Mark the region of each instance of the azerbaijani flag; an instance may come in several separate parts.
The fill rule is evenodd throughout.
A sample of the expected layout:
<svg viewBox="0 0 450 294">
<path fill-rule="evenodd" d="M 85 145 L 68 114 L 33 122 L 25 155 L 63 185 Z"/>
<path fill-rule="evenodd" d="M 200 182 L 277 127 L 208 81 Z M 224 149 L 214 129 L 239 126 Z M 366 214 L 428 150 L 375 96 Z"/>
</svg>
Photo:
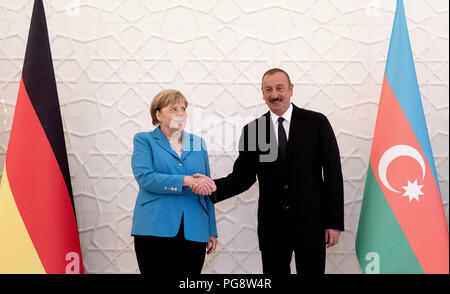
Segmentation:
<svg viewBox="0 0 450 294">
<path fill-rule="evenodd" d="M 12 127 L 0 187 L 0 273 L 83 273 L 83 269 L 79 238 L 74 208 L 68 163 L 59 104 L 54 74 L 45 15 L 42 0 L 35 0 L 33 10 L 25 56 Z"/>
<path fill-rule="evenodd" d="M 356 241 L 356 252 L 363 273 L 449 273 L 449 236 L 432 153 L 419 91 L 402 0 L 398 0 L 384 76 L 369 164 Z"/>
</svg>

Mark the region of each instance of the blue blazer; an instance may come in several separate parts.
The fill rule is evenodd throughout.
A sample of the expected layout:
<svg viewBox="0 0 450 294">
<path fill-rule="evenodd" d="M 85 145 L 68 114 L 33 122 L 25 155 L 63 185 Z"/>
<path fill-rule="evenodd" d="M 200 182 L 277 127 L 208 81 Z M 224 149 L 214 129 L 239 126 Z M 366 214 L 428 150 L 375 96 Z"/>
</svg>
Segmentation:
<svg viewBox="0 0 450 294">
<path fill-rule="evenodd" d="M 209 242 L 209 236 L 217 236 L 214 206 L 209 197 L 196 194 L 187 187 L 181 186 L 185 176 L 199 173 L 210 176 L 209 162 L 204 139 L 183 131 L 183 149 L 181 157 L 174 151 L 169 142 L 158 126 L 154 131 L 137 133 L 134 137 L 134 148 L 131 160 L 133 173 L 139 186 L 139 190 L 134 211 L 131 235 L 145 235 L 165 237 L 175 237 L 178 231 L 184 213 L 184 235 L 187 240 L 202 242 Z"/>
</svg>

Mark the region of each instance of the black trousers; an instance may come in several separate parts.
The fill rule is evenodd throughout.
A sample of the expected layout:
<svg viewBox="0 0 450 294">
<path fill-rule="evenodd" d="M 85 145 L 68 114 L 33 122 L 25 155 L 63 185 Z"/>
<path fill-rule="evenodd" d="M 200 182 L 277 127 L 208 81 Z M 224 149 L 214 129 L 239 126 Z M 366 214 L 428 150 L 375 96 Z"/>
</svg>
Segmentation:
<svg viewBox="0 0 450 294">
<path fill-rule="evenodd" d="M 317 275 L 324 274 L 325 266 L 325 245 L 321 248 L 316 248 L 312 250 L 309 250 L 300 245 L 295 248 L 272 248 L 261 251 L 263 271 L 264 274 L 275 275 L 286 275 L 291 273 L 290 265 L 292 258 L 292 253 L 295 252 L 295 261 L 297 274 L 304 275 Z"/>
<path fill-rule="evenodd" d="M 138 264 L 141 274 L 153 274 L 190 275 L 196 275 L 201 273 L 205 257 L 207 243 L 197 242 L 186 240 L 184 236 L 184 222 L 182 217 L 181 224 L 178 233 L 175 237 L 167 237 L 143 236 L 135 235 L 134 240 L 135 250 Z"/>
<path fill-rule="evenodd" d="M 261 252 L 263 273 L 271 275 L 286 275 L 291 273 L 290 265 L 293 252 L 295 253 L 295 261 L 297 274 L 304 275 L 319 275 L 324 274 L 325 270 L 326 250 L 326 246 L 325 242 L 316 242 L 312 243 L 311 240 L 303 240 L 301 237 L 301 232 L 295 232 L 291 211 L 283 211 L 278 215 L 282 225 L 280 226 L 279 231 L 283 237 L 279 242 L 273 243 L 269 246 L 265 246 Z M 326 235 L 324 230 L 323 235 Z"/>
</svg>

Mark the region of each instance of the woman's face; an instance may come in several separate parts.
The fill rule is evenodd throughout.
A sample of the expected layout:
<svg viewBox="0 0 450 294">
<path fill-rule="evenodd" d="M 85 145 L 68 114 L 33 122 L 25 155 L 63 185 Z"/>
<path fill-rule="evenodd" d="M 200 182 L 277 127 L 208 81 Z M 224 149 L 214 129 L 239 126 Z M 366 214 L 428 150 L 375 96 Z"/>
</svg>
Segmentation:
<svg viewBox="0 0 450 294">
<path fill-rule="evenodd" d="M 174 131 L 180 130 L 184 129 L 187 117 L 186 108 L 185 103 L 181 102 L 179 103 L 171 104 L 164 107 L 156 111 L 156 115 L 161 127 L 167 130 L 170 129 Z"/>
</svg>

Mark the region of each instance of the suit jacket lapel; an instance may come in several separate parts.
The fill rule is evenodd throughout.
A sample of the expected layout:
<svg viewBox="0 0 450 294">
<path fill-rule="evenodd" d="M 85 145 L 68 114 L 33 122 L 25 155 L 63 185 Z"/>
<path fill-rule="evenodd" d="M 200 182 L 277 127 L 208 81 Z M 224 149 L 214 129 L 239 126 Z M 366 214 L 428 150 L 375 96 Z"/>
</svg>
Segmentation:
<svg viewBox="0 0 450 294">
<path fill-rule="evenodd" d="M 298 137 L 302 130 L 301 126 L 302 124 L 301 109 L 292 104 L 293 106 L 292 114 L 291 119 L 289 130 L 288 142 L 287 147 L 287 153 L 288 159 L 294 149 Z M 267 117 L 267 122 L 270 126 L 273 132 L 272 131 L 273 136 L 277 130 L 275 130 L 272 120 L 271 121 L 270 111 L 262 115 Z M 277 142 L 276 139 L 275 137 L 271 138 L 273 142 Z M 266 138 L 269 138 L 269 131 L 266 136 Z M 277 148 L 279 144 L 277 143 Z M 268 127 L 268 131 L 270 130 Z"/>
<path fill-rule="evenodd" d="M 262 120 L 265 116 L 265 125 L 266 133 L 265 138 L 266 142 L 265 143 L 270 145 L 270 150 L 274 150 L 272 149 L 275 148 L 277 153 L 276 158 L 276 160 L 272 163 L 277 164 L 278 161 L 279 163 L 279 145 L 277 141 L 275 132 L 278 132 L 275 129 L 270 113 L 270 111 L 269 111 L 263 115 Z M 272 151 L 267 151 L 270 152 Z"/>
<path fill-rule="evenodd" d="M 262 116 L 265 116 L 266 118 L 266 143 L 269 143 L 270 145 L 274 144 L 278 149 L 278 145 L 275 133 L 277 130 L 276 131 L 270 114 L 270 111 L 269 111 Z"/>
<path fill-rule="evenodd" d="M 183 143 L 181 159 L 183 162 L 187 156 L 194 150 L 195 152 L 197 146 L 193 146 L 193 141 L 194 136 L 184 131 L 183 132 Z M 198 143 L 201 144 L 201 142 Z"/>
<path fill-rule="evenodd" d="M 160 129 L 160 127 L 157 127 L 152 133 L 155 140 L 159 145 L 172 155 L 178 159 L 180 159 L 180 158 L 176 152 L 175 152 L 167 138 L 166 138 Z"/>
<path fill-rule="evenodd" d="M 291 154 L 295 148 L 298 137 L 301 137 L 302 127 L 302 121 L 301 110 L 293 104 L 293 109 L 290 126 L 289 131 L 288 143 L 287 150 L 287 155 L 289 159 Z"/>
</svg>

